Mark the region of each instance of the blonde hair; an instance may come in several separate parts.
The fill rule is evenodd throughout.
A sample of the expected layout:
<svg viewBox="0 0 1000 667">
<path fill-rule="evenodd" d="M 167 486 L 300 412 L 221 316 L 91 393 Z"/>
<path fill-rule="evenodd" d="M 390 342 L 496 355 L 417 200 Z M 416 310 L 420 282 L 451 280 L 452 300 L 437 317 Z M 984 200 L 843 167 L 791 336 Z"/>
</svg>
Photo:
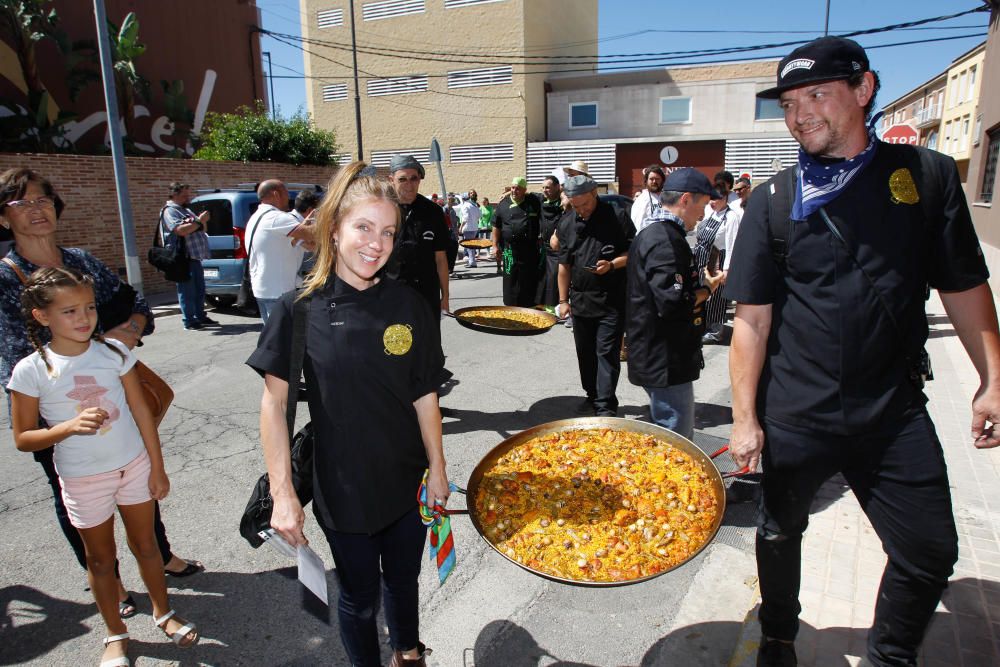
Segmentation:
<svg viewBox="0 0 1000 667">
<path fill-rule="evenodd" d="M 22 315 L 25 320 L 29 341 L 40 356 L 49 374 L 53 374 L 53 369 L 48 359 L 39 334 L 45 327 L 36 320 L 32 311 L 36 309 L 43 310 L 49 307 L 54 301 L 59 290 L 85 287 L 94 292 L 94 279 L 74 269 L 63 267 L 47 267 L 38 269 L 29 276 L 21 294 Z M 96 327 L 91 335 L 92 339 L 102 343 L 117 354 L 124 360 L 125 356 L 119 349 L 105 340 Z"/>
<path fill-rule="evenodd" d="M 356 205 L 373 199 L 387 201 L 393 204 L 396 212 L 396 225 L 399 226 L 401 219 L 398 196 L 391 183 L 378 177 L 373 168 L 362 161 L 355 161 L 339 170 L 329 183 L 326 194 L 316 212 L 316 261 L 304 284 L 304 288 L 298 298 L 302 298 L 323 287 L 335 272 L 337 251 L 334 236 L 343 220 Z"/>
</svg>

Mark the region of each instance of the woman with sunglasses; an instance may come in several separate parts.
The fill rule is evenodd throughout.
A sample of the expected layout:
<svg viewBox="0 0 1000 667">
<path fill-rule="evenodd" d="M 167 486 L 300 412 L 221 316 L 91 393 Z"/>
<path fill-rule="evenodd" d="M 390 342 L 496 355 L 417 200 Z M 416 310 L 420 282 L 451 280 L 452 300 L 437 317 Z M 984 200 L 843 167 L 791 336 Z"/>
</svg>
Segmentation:
<svg viewBox="0 0 1000 667">
<path fill-rule="evenodd" d="M 116 272 L 82 248 L 63 248 L 57 244 L 58 220 L 64 208 L 64 203 L 48 180 L 39 173 L 27 168 L 12 168 L 0 174 L 0 225 L 13 235 L 14 245 L 0 262 L 0 382 L 6 387 L 15 364 L 34 351 L 29 341 L 20 303 L 25 278 L 41 267 L 65 267 L 75 269 L 93 278 L 98 309 L 112 301 L 122 282 Z M 48 448 L 34 453 L 35 459 L 42 465 L 53 492 L 57 519 L 81 566 L 86 570 L 86 558 L 82 539 L 68 518 L 53 460 L 53 448 Z M 127 320 L 104 333 L 105 338 L 113 338 L 132 348 L 154 329 L 152 313 L 141 295 L 136 294 L 131 314 Z M 166 574 L 178 577 L 188 576 L 205 569 L 200 562 L 181 559 L 171 552 L 157 504 L 154 527 Z M 136 602 L 119 581 L 119 613 L 125 619 L 137 614 Z"/>
</svg>

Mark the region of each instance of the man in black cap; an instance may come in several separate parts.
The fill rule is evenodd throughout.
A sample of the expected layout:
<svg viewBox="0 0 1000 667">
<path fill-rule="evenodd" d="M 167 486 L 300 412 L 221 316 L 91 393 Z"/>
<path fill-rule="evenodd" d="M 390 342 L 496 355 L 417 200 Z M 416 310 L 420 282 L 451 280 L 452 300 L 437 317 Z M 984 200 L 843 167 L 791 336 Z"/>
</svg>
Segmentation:
<svg viewBox="0 0 1000 667">
<path fill-rule="evenodd" d="M 700 276 L 686 235 L 699 221 L 709 200 L 722 198 L 706 176 L 693 168 L 682 168 L 672 172 L 665 180 L 656 213 L 633 242 L 628 254 L 626 324 L 629 347 L 628 377 L 633 384 L 643 387 L 649 396 L 651 417 L 654 422 L 689 439 L 693 437 L 694 415 L 693 383 L 699 376 L 703 364 L 701 336 L 705 330 L 704 303 L 722 280 L 708 275 Z"/>
<path fill-rule="evenodd" d="M 449 233 L 442 209 L 427 198 L 419 194 L 420 181 L 425 177 L 424 167 L 412 156 L 396 154 L 390 160 L 390 178 L 396 189 L 402 211 L 403 226 L 396 235 L 392 255 L 385 269 L 386 275 L 412 286 L 427 300 L 436 318 L 440 319 L 440 311 L 449 311 L 449 265 L 447 257 Z"/>
<path fill-rule="evenodd" d="M 928 333 L 924 304 L 926 286 L 936 288 L 955 329 L 983 381 L 972 404 L 972 435 L 976 448 L 997 447 L 1000 437 L 990 425 L 1000 420 L 1000 343 L 988 274 L 953 159 L 931 150 L 880 142 L 866 126 L 879 84 L 862 47 L 850 40 L 826 36 L 798 48 L 778 65 L 777 86 L 758 95 L 780 100 L 788 130 L 801 146 L 797 167 L 783 171 L 753 192 L 746 208 L 727 281 L 726 296 L 737 302 L 730 362 L 734 420 L 730 450 L 738 465 L 763 466 L 761 523 L 757 535 L 757 559 L 762 602 L 759 615 L 763 636 L 758 656 L 758 665 L 796 665 L 793 643 L 798 628 L 801 539 L 816 491 L 832 474 L 842 473 L 880 538 L 887 557 L 863 665 L 916 665 L 918 648 L 957 559 L 957 538 L 943 451 L 927 412 L 922 380 L 928 369 L 923 348 Z"/>
<path fill-rule="evenodd" d="M 596 181 L 585 175 L 567 177 L 563 187 L 572 208 L 559 223 L 557 233 L 559 252 L 558 282 L 559 298 L 556 314 L 561 317 L 573 316 L 573 331 L 582 386 L 587 396 L 576 412 L 601 416 L 616 416 L 618 405 L 616 390 L 621 364 L 619 357 L 623 331 L 625 284 L 624 268 L 627 260 L 631 222 L 623 211 L 599 200 Z"/>
</svg>

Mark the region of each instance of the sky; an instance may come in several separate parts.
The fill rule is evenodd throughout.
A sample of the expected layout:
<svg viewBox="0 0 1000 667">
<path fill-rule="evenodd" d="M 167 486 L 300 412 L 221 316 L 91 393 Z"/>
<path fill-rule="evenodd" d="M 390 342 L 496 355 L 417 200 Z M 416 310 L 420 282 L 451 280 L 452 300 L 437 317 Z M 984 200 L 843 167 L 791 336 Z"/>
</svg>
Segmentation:
<svg viewBox="0 0 1000 667">
<path fill-rule="evenodd" d="M 741 2 L 698 3 L 687 0 L 599 0 L 598 39 L 592 52 L 601 56 L 754 46 L 806 40 L 823 35 L 828 0 L 767 0 L 755 3 Z M 913 28 L 853 38 L 868 50 L 869 59 L 883 82 L 878 105 L 886 104 L 940 73 L 956 58 L 985 40 L 989 13 L 978 13 Z M 829 0 L 829 34 L 842 34 L 962 12 L 982 6 L 982 0 Z M 263 35 L 262 50 L 270 52 L 275 95 L 281 115 L 289 117 L 299 110 L 306 111 L 305 86 L 304 69 L 301 51 Z M 300 34 L 299 0 L 257 0 L 264 29 L 290 34 Z M 782 57 L 795 45 L 715 58 L 736 59 L 765 56 Z M 429 50 L 446 50 L 448 27 L 442 26 L 442 33 L 426 44 Z M 359 18 L 357 24 L 359 45 L 365 42 L 364 25 Z M 486 37 L 490 26 L 457 26 L 453 28 L 480 30 Z M 937 41 L 880 48 L 872 47 L 925 40 Z M 527 0 L 536 4 L 547 0 Z M 964 35 L 974 36 L 943 40 Z"/>
</svg>

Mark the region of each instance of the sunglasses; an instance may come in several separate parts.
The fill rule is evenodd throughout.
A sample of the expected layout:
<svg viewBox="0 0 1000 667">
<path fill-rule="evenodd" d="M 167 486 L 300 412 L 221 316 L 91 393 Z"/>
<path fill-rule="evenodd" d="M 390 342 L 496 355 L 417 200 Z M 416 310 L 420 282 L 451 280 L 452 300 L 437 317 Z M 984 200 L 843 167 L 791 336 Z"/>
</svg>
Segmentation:
<svg viewBox="0 0 1000 667">
<path fill-rule="evenodd" d="M 741 192 L 749 189 L 749 186 L 743 185 L 735 188 L 734 187 L 734 192 L 738 193 L 742 193 Z"/>
<path fill-rule="evenodd" d="M 43 196 L 33 199 L 28 199 L 14 200 L 6 203 L 5 206 L 9 207 L 16 210 L 24 210 L 31 208 L 40 209 L 54 207 L 55 202 L 53 198 L 48 196 Z"/>
</svg>

